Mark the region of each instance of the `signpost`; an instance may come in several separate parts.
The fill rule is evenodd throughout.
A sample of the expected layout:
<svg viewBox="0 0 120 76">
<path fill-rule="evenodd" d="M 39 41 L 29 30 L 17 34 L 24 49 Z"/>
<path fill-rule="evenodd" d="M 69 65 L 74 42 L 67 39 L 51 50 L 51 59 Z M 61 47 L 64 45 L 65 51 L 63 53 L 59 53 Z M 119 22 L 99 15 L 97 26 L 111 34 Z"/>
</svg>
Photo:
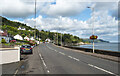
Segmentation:
<svg viewBox="0 0 120 76">
<path fill-rule="evenodd" d="M 89 36 L 91 37 L 89 38 L 93 40 L 93 54 L 94 52 L 94 41 L 96 38 L 97 40 L 98 36 L 92 35 L 93 36 Z"/>
<path fill-rule="evenodd" d="M 92 31 L 93 29 L 93 34 L 94 35 L 90 36 L 90 40 L 91 38 L 93 41 L 93 54 L 94 52 L 94 41 L 96 38 L 97 40 L 98 36 L 95 36 L 94 33 L 94 21 L 95 23 L 94 16 L 94 8 L 92 7 L 88 7 L 86 8 L 91 8 L 92 9 L 93 17 L 93 26 Z"/>
</svg>

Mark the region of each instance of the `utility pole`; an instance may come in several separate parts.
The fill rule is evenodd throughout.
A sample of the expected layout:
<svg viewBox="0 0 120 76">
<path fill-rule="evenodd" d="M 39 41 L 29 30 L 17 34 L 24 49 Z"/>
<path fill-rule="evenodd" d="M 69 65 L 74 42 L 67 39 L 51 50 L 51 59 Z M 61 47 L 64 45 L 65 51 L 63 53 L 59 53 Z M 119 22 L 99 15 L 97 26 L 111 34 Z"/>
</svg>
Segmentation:
<svg viewBox="0 0 120 76">
<path fill-rule="evenodd" d="M 62 32 L 61 34 L 61 47 L 62 45 Z"/>
<path fill-rule="evenodd" d="M 58 39 L 58 31 L 57 33 L 57 46 L 59 42 Z"/>
<path fill-rule="evenodd" d="M 61 34 L 61 47 L 62 45 L 62 32 Z M 59 26 L 59 30 L 60 32 L 60 28 Z"/>
<path fill-rule="evenodd" d="M 34 30 L 35 28 L 34 33 L 34 40 L 36 37 L 36 0 L 35 1 L 35 21 Z"/>
</svg>

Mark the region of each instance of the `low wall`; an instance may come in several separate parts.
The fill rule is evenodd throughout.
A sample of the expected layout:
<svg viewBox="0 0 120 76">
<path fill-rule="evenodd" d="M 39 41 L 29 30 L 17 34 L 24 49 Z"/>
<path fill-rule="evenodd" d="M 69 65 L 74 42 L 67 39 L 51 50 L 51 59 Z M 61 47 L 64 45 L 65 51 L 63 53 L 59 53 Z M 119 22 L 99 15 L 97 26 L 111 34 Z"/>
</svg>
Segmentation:
<svg viewBox="0 0 120 76">
<path fill-rule="evenodd" d="M 120 57 L 120 52 L 114 51 L 101 50 L 95 49 L 95 53 L 107 55 L 113 56 Z M 79 50 L 87 52 L 92 52 L 93 49 L 84 48 L 78 47 L 67 46 L 63 46 L 65 47 L 73 49 Z"/>
<path fill-rule="evenodd" d="M 5 49 L 0 49 L 0 53 L 1 57 L 0 60 L 0 64 L 5 64 L 9 63 L 16 62 L 20 61 L 20 52 L 19 48 L 3 48 Z"/>
</svg>

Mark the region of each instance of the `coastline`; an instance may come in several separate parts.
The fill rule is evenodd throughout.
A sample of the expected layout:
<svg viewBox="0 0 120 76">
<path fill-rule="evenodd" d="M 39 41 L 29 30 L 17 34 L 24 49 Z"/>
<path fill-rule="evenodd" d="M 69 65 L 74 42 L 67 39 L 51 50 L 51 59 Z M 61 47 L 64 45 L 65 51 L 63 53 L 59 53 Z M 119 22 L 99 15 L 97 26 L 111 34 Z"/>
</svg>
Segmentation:
<svg viewBox="0 0 120 76">
<path fill-rule="evenodd" d="M 102 42 L 100 43 L 95 43 L 94 47 L 95 45 L 95 49 L 102 50 L 117 51 L 119 51 L 118 46 L 118 44 L 117 43 L 113 44 L 114 43 L 108 43 Z M 88 44 L 90 43 L 86 44 L 85 44 L 74 46 L 72 47 L 78 47 L 85 48 L 92 49 L 93 47 L 92 43 Z"/>
</svg>

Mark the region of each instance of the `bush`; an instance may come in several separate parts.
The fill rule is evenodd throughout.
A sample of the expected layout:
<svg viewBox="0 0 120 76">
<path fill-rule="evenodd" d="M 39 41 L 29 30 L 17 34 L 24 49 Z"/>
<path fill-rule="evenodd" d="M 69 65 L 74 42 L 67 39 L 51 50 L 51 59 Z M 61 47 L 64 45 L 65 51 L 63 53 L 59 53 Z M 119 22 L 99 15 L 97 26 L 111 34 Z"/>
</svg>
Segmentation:
<svg viewBox="0 0 120 76">
<path fill-rule="evenodd" d="M 2 37 L 1 43 L 6 43 L 6 40 L 3 38 Z"/>
</svg>

